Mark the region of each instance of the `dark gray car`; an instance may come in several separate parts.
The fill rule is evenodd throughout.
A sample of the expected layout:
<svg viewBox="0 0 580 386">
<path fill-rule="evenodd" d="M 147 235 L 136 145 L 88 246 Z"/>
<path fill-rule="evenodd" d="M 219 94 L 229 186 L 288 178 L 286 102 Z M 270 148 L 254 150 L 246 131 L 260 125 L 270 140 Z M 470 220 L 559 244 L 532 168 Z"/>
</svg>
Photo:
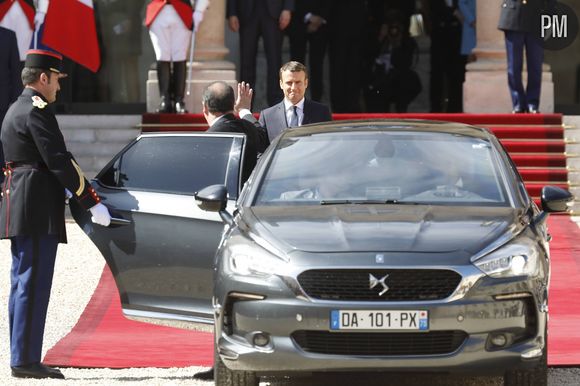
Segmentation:
<svg viewBox="0 0 580 386">
<path fill-rule="evenodd" d="M 421 121 L 360 121 L 322 124 L 287 130 L 271 144 L 238 197 L 244 139 L 243 135 L 165 134 L 141 136 L 98 175 L 94 185 L 116 216 L 131 223 L 111 228 L 92 226 L 86 218 L 76 218 L 99 247 L 115 275 L 126 316 L 141 318 L 165 318 L 193 322 L 215 321 L 216 351 L 216 385 L 257 385 L 261 375 L 282 376 L 323 371 L 436 371 L 504 375 L 506 385 L 546 385 L 549 255 L 546 213 L 564 211 L 572 195 L 558 188 L 546 187 L 542 193 L 542 212 L 530 198 L 515 167 L 495 137 L 488 130 L 457 124 Z M 195 207 L 192 194 L 197 191 L 196 200 L 205 213 Z"/>
</svg>

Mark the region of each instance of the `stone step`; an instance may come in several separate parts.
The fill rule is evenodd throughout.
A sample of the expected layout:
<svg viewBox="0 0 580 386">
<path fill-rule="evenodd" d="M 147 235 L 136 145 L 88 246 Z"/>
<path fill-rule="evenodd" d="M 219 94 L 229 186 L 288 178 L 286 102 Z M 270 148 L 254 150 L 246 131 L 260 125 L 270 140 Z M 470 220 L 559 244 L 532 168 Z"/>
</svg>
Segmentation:
<svg viewBox="0 0 580 386">
<path fill-rule="evenodd" d="M 92 178 L 123 148 L 140 134 L 138 126 L 141 122 L 141 115 L 120 116 L 116 115 L 60 115 L 57 119 L 68 149 L 74 156 L 87 178 Z"/>
</svg>

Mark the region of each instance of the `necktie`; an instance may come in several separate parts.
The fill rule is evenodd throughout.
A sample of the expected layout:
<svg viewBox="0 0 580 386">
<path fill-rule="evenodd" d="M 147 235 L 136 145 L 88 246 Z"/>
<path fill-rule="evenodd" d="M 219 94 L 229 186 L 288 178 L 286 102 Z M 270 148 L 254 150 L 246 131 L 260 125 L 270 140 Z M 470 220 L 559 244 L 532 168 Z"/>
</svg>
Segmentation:
<svg viewBox="0 0 580 386">
<path fill-rule="evenodd" d="M 290 120 L 289 125 L 289 127 L 297 127 L 298 125 L 298 121 L 297 106 L 294 105 L 293 108 L 293 113 Z"/>
</svg>

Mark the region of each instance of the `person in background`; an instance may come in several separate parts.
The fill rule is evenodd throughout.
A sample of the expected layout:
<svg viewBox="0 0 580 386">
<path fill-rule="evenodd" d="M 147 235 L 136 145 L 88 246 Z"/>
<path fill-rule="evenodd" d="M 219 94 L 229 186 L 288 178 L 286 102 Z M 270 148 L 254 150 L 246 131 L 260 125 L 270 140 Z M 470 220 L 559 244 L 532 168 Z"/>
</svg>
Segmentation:
<svg viewBox="0 0 580 386">
<path fill-rule="evenodd" d="M 310 76 L 310 94 L 312 100 L 320 102 L 323 94 L 323 69 L 328 39 L 328 32 L 327 21 L 330 4 L 330 0 L 313 0 L 303 1 L 298 0 L 295 5 L 295 10 L 290 24 L 287 30 L 290 46 L 290 56 L 291 60 L 306 64 L 306 53 L 308 49 Z"/>
<path fill-rule="evenodd" d="M 330 95 L 332 109 L 333 113 L 356 113 L 361 112 L 362 75 L 364 67 L 363 57 L 368 20 L 366 1 L 355 0 L 332 0 L 328 18 L 329 36 Z"/>
<path fill-rule="evenodd" d="M 16 100 L 22 89 L 22 84 L 20 80 L 20 72 L 21 68 L 16 35 L 12 30 L 0 27 L 0 127 L 10 104 Z M 0 167 L 4 168 L 4 156 L 0 142 Z M 0 173 L 0 184 L 4 179 L 4 175 Z"/>
<path fill-rule="evenodd" d="M 279 85 L 284 94 L 284 99 L 279 103 L 271 107 L 264 110 L 260 113 L 259 125 L 267 131 L 269 142 L 276 138 L 285 128 L 301 126 L 306 124 L 331 121 L 332 118 L 329 107 L 321 103 L 305 99 L 305 93 L 308 86 L 308 75 L 306 67 L 301 63 L 292 61 L 285 64 L 280 68 L 279 73 L 280 78 Z M 254 123 L 256 121 L 248 108 L 240 112 L 240 117 Z"/>
<path fill-rule="evenodd" d="M 203 15 L 209 4 L 209 0 L 195 0 L 195 9 L 189 0 L 150 0 L 146 10 L 145 25 L 149 28 L 149 32 L 157 60 L 157 70 L 160 98 L 159 113 L 169 113 L 173 112 L 181 114 L 186 113 L 184 98 L 186 82 L 186 58 L 192 35 L 192 30 L 197 30 L 203 19 Z"/>
<path fill-rule="evenodd" d="M 271 106 L 280 101 L 281 97 L 280 91 L 277 86 L 277 73 L 282 61 L 281 56 L 283 33 L 290 23 L 295 2 L 294 0 L 227 0 L 226 15 L 230 30 L 234 32 L 239 32 L 240 44 L 240 81 L 254 85 L 256 80 L 256 60 L 259 38 L 262 37 L 267 61 L 267 80 L 266 84 L 268 105 Z"/>
<path fill-rule="evenodd" d="M 555 0 L 504 0 L 502 4 L 498 28 L 504 32 L 507 57 L 507 66 L 508 84 L 512 101 L 512 113 L 539 113 L 540 97 L 542 77 L 542 66 L 544 53 L 541 39 L 539 35 L 540 23 L 540 16 L 543 6 L 552 6 Z M 524 49 L 526 57 L 527 73 L 527 83 L 525 91 L 523 86 L 522 77 Z"/>
<path fill-rule="evenodd" d="M 464 62 L 460 52 L 461 40 L 461 23 L 457 16 L 458 0 L 423 0 L 428 3 L 423 6 L 426 18 L 426 25 L 431 37 L 430 57 L 431 61 L 430 86 L 430 96 L 431 112 L 437 113 L 441 112 L 456 113 L 463 111 L 463 94 Z"/>
<path fill-rule="evenodd" d="M 420 78 L 413 68 L 418 60 L 418 47 L 415 39 L 410 36 L 406 21 L 408 17 L 398 9 L 393 9 L 387 11 L 379 30 L 374 38 L 378 44 L 371 56 L 372 60 L 368 66 L 366 86 L 364 92 L 366 107 L 366 111 L 380 113 L 389 112 L 392 103 L 397 113 L 407 112 L 408 106 L 422 90 Z"/>
<path fill-rule="evenodd" d="M 458 9 L 456 16 L 462 21 L 461 55 L 465 56 L 465 63 L 475 61 L 472 52 L 476 45 L 476 0 L 459 0 Z"/>
<path fill-rule="evenodd" d="M 26 86 L 18 98 L 10 107 L 2 124 L 1 138 L 5 159 L 5 181 L 2 188 L 2 201 L 0 205 L 0 239 L 10 239 L 12 256 L 11 287 L 8 303 L 11 356 L 10 364 L 12 377 L 21 378 L 65 378 L 60 371 L 43 365 L 41 359 L 44 330 L 58 244 L 66 241 L 65 214 L 65 199 L 75 198 L 82 207 L 91 211 L 93 223 L 108 227 L 111 219 L 108 209 L 104 206 L 66 146 L 56 118 L 48 105 L 56 101 L 56 95 L 60 88 L 59 81 L 64 76 L 60 71 L 63 57 L 50 51 L 32 50 L 27 54 L 21 82 Z"/>
</svg>

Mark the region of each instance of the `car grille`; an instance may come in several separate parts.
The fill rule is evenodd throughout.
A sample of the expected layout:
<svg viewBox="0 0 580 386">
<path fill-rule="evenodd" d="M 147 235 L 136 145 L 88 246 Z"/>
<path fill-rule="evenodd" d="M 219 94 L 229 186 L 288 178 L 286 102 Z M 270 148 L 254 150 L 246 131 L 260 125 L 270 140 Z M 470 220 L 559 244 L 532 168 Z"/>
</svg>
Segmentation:
<svg viewBox="0 0 580 386">
<path fill-rule="evenodd" d="M 369 301 L 418 301 L 443 299 L 451 295 L 460 283 L 462 277 L 458 273 L 450 270 L 424 269 L 390 269 L 388 270 L 311 270 L 301 273 L 298 277 L 298 281 L 307 295 L 313 298 L 324 300 Z M 384 283 L 388 286 L 388 291 L 380 295 L 384 288 L 380 283 L 370 289 L 370 274 L 380 280 L 388 275 Z"/>
<path fill-rule="evenodd" d="M 392 356 L 417 355 L 434 355 L 451 353 L 457 350 L 467 338 L 467 334 L 462 331 L 434 331 L 423 333 L 353 333 L 318 331 L 302 331 L 292 333 L 292 340 L 305 352 L 333 355 Z"/>
</svg>

